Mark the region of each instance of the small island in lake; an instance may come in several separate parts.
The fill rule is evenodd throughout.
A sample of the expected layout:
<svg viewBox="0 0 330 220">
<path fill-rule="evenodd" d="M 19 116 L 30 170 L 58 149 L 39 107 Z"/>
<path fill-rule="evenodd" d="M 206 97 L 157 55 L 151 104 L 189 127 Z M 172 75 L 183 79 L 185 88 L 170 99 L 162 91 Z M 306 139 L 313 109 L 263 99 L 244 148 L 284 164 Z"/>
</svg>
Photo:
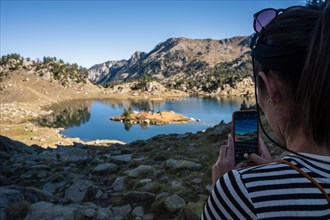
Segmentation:
<svg viewBox="0 0 330 220">
<path fill-rule="evenodd" d="M 127 124 L 134 124 L 155 125 L 162 125 L 172 123 L 186 123 L 191 122 L 198 121 L 198 119 L 190 118 L 184 116 L 180 114 L 176 113 L 172 111 L 164 111 L 155 113 L 153 112 L 148 112 L 144 111 L 140 112 L 132 112 L 125 109 L 123 114 L 121 116 L 117 116 L 111 117 L 111 120 L 118 121 L 120 121 Z"/>
</svg>

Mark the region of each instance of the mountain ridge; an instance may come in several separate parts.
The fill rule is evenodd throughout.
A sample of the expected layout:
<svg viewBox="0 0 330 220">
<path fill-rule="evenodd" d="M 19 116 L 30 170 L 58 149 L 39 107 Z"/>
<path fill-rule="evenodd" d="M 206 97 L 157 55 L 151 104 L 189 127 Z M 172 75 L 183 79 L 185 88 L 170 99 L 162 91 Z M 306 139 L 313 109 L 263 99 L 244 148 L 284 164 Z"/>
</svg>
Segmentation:
<svg viewBox="0 0 330 220">
<path fill-rule="evenodd" d="M 100 84 L 125 82 L 129 81 L 138 80 L 144 77 L 161 80 L 161 81 L 174 75 L 208 71 L 220 63 L 231 61 L 241 56 L 249 50 L 248 43 L 250 39 L 250 36 L 239 36 L 221 40 L 205 39 L 174 38 L 170 38 L 165 41 L 158 44 L 149 52 L 136 52 L 127 60 L 108 61 L 103 63 L 94 65 L 88 70 L 90 79 L 96 83 Z"/>
</svg>

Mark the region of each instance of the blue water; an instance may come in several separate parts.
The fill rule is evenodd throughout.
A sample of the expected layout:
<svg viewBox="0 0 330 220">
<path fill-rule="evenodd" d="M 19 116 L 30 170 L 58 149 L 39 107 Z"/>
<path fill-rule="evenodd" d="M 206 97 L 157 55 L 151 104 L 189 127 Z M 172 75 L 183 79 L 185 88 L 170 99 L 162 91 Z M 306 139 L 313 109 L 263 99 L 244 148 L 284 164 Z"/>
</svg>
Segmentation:
<svg viewBox="0 0 330 220">
<path fill-rule="evenodd" d="M 164 134 L 177 133 L 182 134 L 188 132 L 196 132 L 204 130 L 218 124 L 222 121 L 227 122 L 231 121 L 233 111 L 238 110 L 243 100 L 250 104 L 254 102 L 253 98 L 248 100 L 241 98 L 193 98 L 195 97 L 181 100 L 153 101 L 107 100 L 99 100 L 79 101 L 62 104 L 56 108 L 61 109 L 65 108 L 70 109 L 70 116 L 74 119 L 75 123 L 66 127 L 61 133 L 68 137 L 78 137 L 84 141 L 88 141 L 102 139 L 119 140 L 127 143 L 137 140 L 145 140 L 159 134 Z M 111 117 L 121 115 L 126 107 L 127 110 L 130 106 L 134 111 L 151 110 L 155 112 L 167 110 L 171 110 L 184 116 L 198 119 L 201 121 L 184 124 L 173 124 L 157 126 L 150 126 L 142 127 L 138 124 L 125 129 L 125 125 L 121 122 L 109 120 Z M 76 110 L 84 106 L 85 110 L 81 118 L 74 116 Z"/>
</svg>

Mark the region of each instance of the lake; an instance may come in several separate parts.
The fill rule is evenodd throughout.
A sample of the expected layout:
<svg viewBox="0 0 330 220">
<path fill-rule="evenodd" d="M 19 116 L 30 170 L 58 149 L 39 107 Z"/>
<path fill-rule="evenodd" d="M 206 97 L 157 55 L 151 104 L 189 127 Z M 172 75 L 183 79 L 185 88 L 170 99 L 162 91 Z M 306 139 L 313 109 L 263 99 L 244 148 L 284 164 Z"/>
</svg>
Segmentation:
<svg viewBox="0 0 330 220">
<path fill-rule="evenodd" d="M 182 134 L 188 132 L 193 133 L 204 130 L 218 124 L 222 121 L 227 122 L 231 122 L 232 112 L 239 109 L 244 99 L 248 105 L 255 103 L 254 98 L 249 99 L 236 97 L 232 98 L 204 98 L 191 97 L 180 100 L 122 100 L 112 99 L 90 100 L 73 100 L 55 105 L 49 107 L 56 113 L 42 120 L 42 124 L 53 127 L 64 127 L 65 129 L 61 132 L 64 136 L 71 137 L 78 137 L 84 141 L 88 141 L 102 139 L 119 140 L 127 143 L 137 140 L 145 140 L 159 134 L 164 134 L 177 133 Z M 111 121 L 110 117 L 121 115 L 125 109 L 131 108 L 134 111 L 140 111 L 144 110 L 158 112 L 158 111 L 171 110 L 190 118 L 199 119 L 199 122 L 195 122 L 184 124 L 173 124 L 153 126 L 127 125 L 117 121 Z"/>
</svg>

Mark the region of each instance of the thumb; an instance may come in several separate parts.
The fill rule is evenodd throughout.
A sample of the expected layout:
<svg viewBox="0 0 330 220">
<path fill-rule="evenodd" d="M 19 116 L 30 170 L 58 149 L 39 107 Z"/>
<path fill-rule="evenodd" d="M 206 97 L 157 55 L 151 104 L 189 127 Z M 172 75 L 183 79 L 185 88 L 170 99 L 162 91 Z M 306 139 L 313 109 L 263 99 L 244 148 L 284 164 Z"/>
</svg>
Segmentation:
<svg viewBox="0 0 330 220">
<path fill-rule="evenodd" d="M 270 160 L 265 159 L 254 153 L 251 153 L 249 156 L 246 152 L 244 155 L 244 156 L 248 161 L 252 162 L 257 165 L 264 164 L 270 162 Z"/>
</svg>

